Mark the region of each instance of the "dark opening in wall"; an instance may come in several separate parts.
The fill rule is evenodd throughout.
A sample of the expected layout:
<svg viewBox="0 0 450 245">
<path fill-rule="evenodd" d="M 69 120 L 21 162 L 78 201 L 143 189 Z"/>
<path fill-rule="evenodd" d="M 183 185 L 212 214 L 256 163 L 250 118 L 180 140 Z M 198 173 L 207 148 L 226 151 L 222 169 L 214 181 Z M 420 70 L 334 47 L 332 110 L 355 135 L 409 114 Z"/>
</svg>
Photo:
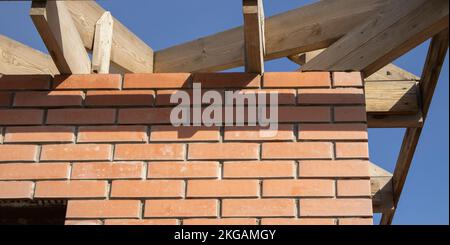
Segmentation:
<svg viewBox="0 0 450 245">
<path fill-rule="evenodd" d="M 25 203 L 0 203 L 0 225 L 64 225 L 65 221 L 66 209 L 66 203 L 58 203 L 54 204 L 29 202 Z"/>
</svg>

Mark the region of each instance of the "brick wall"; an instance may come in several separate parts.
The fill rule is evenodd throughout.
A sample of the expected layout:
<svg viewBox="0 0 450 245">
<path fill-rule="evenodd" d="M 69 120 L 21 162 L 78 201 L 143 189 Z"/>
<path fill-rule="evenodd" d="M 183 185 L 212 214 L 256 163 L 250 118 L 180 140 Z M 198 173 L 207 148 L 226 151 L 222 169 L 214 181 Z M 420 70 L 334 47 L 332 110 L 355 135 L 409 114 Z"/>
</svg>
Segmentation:
<svg viewBox="0 0 450 245">
<path fill-rule="evenodd" d="M 362 81 L 359 73 L 345 73 L 311 72 L 307 73 L 265 73 L 263 77 L 250 74 L 126 74 L 123 80 L 120 75 L 81 75 L 49 77 L 45 76 L 2 76 L 0 80 L 0 200 L 67 200 L 66 224 L 368 224 L 372 224 L 366 119 Z M 201 82 L 202 88 L 220 91 L 239 90 L 248 93 L 264 91 L 279 91 L 279 132 L 269 139 L 258 134 L 261 128 L 244 126 L 188 127 L 175 128 L 170 125 L 169 116 L 173 106 L 169 99 L 171 94 L 179 89 L 189 90 L 193 82 Z"/>
</svg>

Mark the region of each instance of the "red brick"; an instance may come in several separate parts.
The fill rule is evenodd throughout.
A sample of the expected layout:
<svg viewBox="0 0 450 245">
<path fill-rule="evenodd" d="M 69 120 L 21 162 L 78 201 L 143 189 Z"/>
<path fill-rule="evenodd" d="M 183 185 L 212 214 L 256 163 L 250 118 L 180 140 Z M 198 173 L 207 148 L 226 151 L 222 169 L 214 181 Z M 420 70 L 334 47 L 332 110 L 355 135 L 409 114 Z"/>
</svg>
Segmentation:
<svg viewBox="0 0 450 245">
<path fill-rule="evenodd" d="M 265 87 L 327 87 L 331 86 L 331 81 L 329 72 L 265 72 L 263 80 L 264 80 L 263 85 Z"/>
<path fill-rule="evenodd" d="M 333 72 L 333 85 L 336 86 L 354 86 L 359 87 L 363 86 L 362 76 L 360 72 Z"/>
<path fill-rule="evenodd" d="M 123 198 L 127 197 L 132 198 L 143 197 L 147 198 L 152 197 L 182 197 L 184 194 L 184 181 L 180 180 L 116 180 L 112 182 L 112 186 L 111 197 L 118 197 Z"/>
<path fill-rule="evenodd" d="M 0 145 L 0 162 L 19 161 L 36 161 L 37 151 L 38 147 L 34 145 Z"/>
<path fill-rule="evenodd" d="M 31 199 L 33 195 L 33 189 L 34 183 L 30 181 L 0 181 L 0 200 L 3 199 Z"/>
<path fill-rule="evenodd" d="M 91 75 L 59 75 L 55 76 L 53 84 L 54 89 L 121 89 L 121 74 L 93 74 Z"/>
<path fill-rule="evenodd" d="M 228 73 L 198 73 L 193 75 L 193 83 L 201 83 L 201 88 L 259 88 L 261 83 L 261 76 L 257 74 L 245 73 L 235 73 L 232 72 Z"/>
<path fill-rule="evenodd" d="M 85 126 L 83 127 L 79 127 L 79 130 L 77 140 L 79 142 L 147 142 L 147 126 Z"/>
<path fill-rule="evenodd" d="M 241 162 L 225 162 L 223 166 L 223 177 L 226 178 L 281 178 L 279 177 L 288 178 L 292 178 L 296 175 L 295 170 L 295 163 L 292 161 L 243 161 Z"/>
<path fill-rule="evenodd" d="M 365 124 L 359 124 L 355 123 L 353 124 L 300 124 L 298 128 L 298 138 L 302 140 L 368 140 L 367 125 Z"/>
<path fill-rule="evenodd" d="M 52 75 L 0 75 L 0 90 L 45 90 L 49 89 L 51 80 L 52 80 Z"/>
<path fill-rule="evenodd" d="M 178 105 L 178 101 L 175 103 L 170 102 L 170 99 L 173 94 L 178 93 L 184 92 L 188 94 L 190 99 L 191 98 L 195 98 L 193 96 L 193 90 L 191 89 L 179 89 L 175 90 L 157 90 L 156 97 L 156 106 L 173 105 Z M 201 91 L 202 99 L 204 94 L 210 91 L 214 91 L 220 94 L 220 96 L 223 101 L 224 95 L 224 91 L 219 89 L 220 90 L 214 89 L 202 89 Z M 212 104 L 212 102 L 206 101 L 202 101 L 199 103 L 195 103 L 192 101 L 190 101 L 192 106 L 193 105 L 200 105 L 198 104 L 207 105 Z"/>
<path fill-rule="evenodd" d="M 145 74 L 125 74 L 124 81 L 124 89 L 151 88 L 177 88 L 190 87 L 191 74 L 187 73 L 147 73 Z"/>
<path fill-rule="evenodd" d="M 291 199 L 279 199 L 267 198 L 265 199 L 224 199 L 222 202 L 222 216 L 225 217 L 293 217 L 296 213 L 296 209 L 295 200 Z"/>
<path fill-rule="evenodd" d="M 150 178 L 217 178 L 219 174 L 219 166 L 218 162 L 207 162 L 203 161 L 201 162 L 152 162 L 148 164 L 148 172 L 147 177 Z"/>
<path fill-rule="evenodd" d="M 298 180 L 264 180 L 262 189 L 263 189 L 262 195 L 265 197 L 328 197 L 333 197 L 334 195 L 335 184 L 333 180 L 309 179 L 302 179 Z"/>
<path fill-rule="evenodd" d="M 116 146 L 114 159 L 118 160 L 183 160 L 185 155 L 185 148 L 183 144 L 121 144 Z"/>
<path fill-rule="evenodd" d="M 314 107 L 310 106 L 293 107 L 289 106 L 278 107 L 278 122 L 286 123 L 287 122 L 331 122 L 331 110 L 329 107 L 317 106 Z"/>
<path fill-rule="evenodd" d="M 36 180 L 59 179 L 68 179 L 69 177 L 70 163 L 12 163 L 10 164 L 0 164 L 0 180 Z"/>
<path fill-rule="evenodd" d="M 371 218 L 343 218 L 339 219 L 339 225 L 373 225 L 373 219 Z"/>
<path fill-rule="evenodd" d="M 369 162 L 361 160 L 341 160 L 339 161 L 301 161 L 299 165 L 299 176 L 302 177 L 369 177 Z"/>
<path fill-rule="evenodd" d="M 207 160 L 212 159 L 257 159 L 259 154 L 259 145 L 255 143 L 199 143 L 197 144 L 189 144 L 188 160 L 189 159 Z"/>
<path fill-rule="evenodd" d="M 279 124 L 276 130 L 272 130 L 268 127 L 250 126 L 233 126 L 225 127 L 224 139 L 228 141 L 243 141 L 274 140 L 290 140 L 294 139 L 293 125 Z"/>
<path fill-rule="evenodd" d="M 259 190 L 259 180 L 189 180 L 187 184 L 187 197 L 257 197 Z"/>
<path fill-rule="evenodd" d="M 42 124 L 43 122 L 44 116 L 44 112 L 43 110 L 31 109 L 0 109 L 0 125 L 25 125 Z"/>
<path fill-rule="evenodd" d="M 183 221 L 183 225 L 257 225 L 257 220 L 254 218 L 230 218 L 210 219 L 212 218 L 197 219 L 193 218 L 195 219 L 184 219 Z"/>
<path fill-rule="evenodd" d="M 145 203 L 144 217 L 214 217 L 218 215 L 217 210 L 218 204 L 217 200 L 205 199 L 185 199 L 181 200 L 147 200 Z"/>
<path fill-rule="evenodd" d="M 41 152 L 41 161 L 69 161 L 71 160 L 78 161 L 110 160 L 111 156 L 111 145 L 93 144 L 83 144 L 79 145 L 71 144 L 62 144 L 60 145 L 43 145 Z"/>
<path fill-rule="evenodd" d="M 244 95 L 250 95 L 255 96 L 257 104 L 262 104 L 263 102 L 267 105 L 271 103 L 271 94 L 277 94 L 277 104 L 280 105 L 295 105 L 296 101 L 295 99 L 296 95 L 296 90 L 294 89 L 241 89 L 243 90 L 239 90 L 239 94 Z M 260 100 L 260 96 L 264 98 L 266 99 L 264 100 Z M 248 105 L 247 100 L 245 104 L 246 105 Z"/>
<path fill-rule="evenodd" d="M 336 148 L 336 157 L 339 158 L 368 158 L 369 156 L 368 143 L 366 142 L 338 142 L 335 144 Z"/>
<path fill-rule="evenodd" d="M 140 200 L 69 200 L 67 207 L 66 218 L 138 218 L 141 210 Z"/>
<path fill-rule="evenodd" d="M 350 88 L 341 88 L 343 89 L 337 88 L 339 89 L 298 89 L 298 95 L 297 100 L 299 104 L 364 104 L 365 102 L 364 93 L 362 89 Z"/>
<path fill-rule="evenodd" d="M 300 207 L 300 217 L 307 217 L 312 216 L 316 217 L 339 216 L 372 216 L 372 202 L 370 198 L 364 199 L 322 199 L 300 199 L 299 203 Z"/>
<path fill-rule="evenodd" d="M 213 126 L 214 127 L 196 126 L 183 126 L 177 127 L 171 126 L 162 125 L 158 126 L 152 126 L 151 128 L 150 141 L 158 141 L 162 142 L 167 141 L 219 141 L 220 137 L 219 127 Z"/>
<path fill-rule="evenodd" d="M 120 109 L 119 111 L 118 122 L 121 124 L 170 124 L 170 115 L 173 108 L 130 108 L 128 109 Z"/>
<path fill-rule="evenodd" d="M 81 125 L 86 124 L 111 124 L 115 122 L 116 109 L 49 109 L 47 116 L 47 124 L 77 124 Z"/>
<path fill-rule="evenodd" d="M 262 159 L 299 159 L 303 158 L 310 159 L 330 159 L 332 156 L 332 144 L 327 142 L 285 142 L 281 143 L 262 143 Z"/>
<path fill-rule="evenodd" d="M 30 92 L 18 92 L 15 94 L 13 106 L 18 107 L 53 107 L 76 106 L 81 106 L 83 98 L 83 91 L 58 91 L 40 92 L 36 92 L 32 91 Z"/>
<path fill-rule="evenodd" d="M 10 127 L 6 128 L 5 138 L 5 142 L 41 142 L 73 142 L 75 138 L 74 133 L 75 128 L 68 126 L 25 126 L 23 127 Z"/>
<path fill-rule="evenodd" d="M 71 179 L 138 179 L 142 178 L 143 174 L 143 162 L 95 162 L 91 163 L 87 162 L 88 163 L 74 163 L 72 167 L 71 175 Z"/>
<path fill-rule="evenodd" d="M 105 225 L 178 225 L 178 221 L 175 219 L 109 219 L 105 220 Z"/>
<path fill-rule="evenodd" d="M 154 96 L 155 92 L 151 90 L 125 90 L 123 91 L 88 91 L 86 97 L 86 102 L 85 102 L 87 106 L 152 106 L 154 102 Z"/>
<path fill-rule="evenodd" d="M 101 225 L 104 223 L 100 220 L 95 220 L 87 219 L 85 220 L 66 220 L 64 225 Z"/>
<path fill-rule="evenodd" d="M 335 225 L 336 223 L 335 219 L 329 218 L 302 218 L 298 219 L 292 218 L 263 218 L 261 221 L 261 225 Z"/>
<path fill-rule="evenodd" d="M 76 181 L 40 181 L 36 183 L 35 192 L 34 198 L 99 198 L 106 197 L 107 187 L 107 181 Z"/>
<path fill-rule="evenodd" d="M 365 122 L 367 121 L 366 110 L 364 106 L 349 106 L 347 107 L 335 107 L 334 110 L 334 120 L 338 122 Z"/>
<path fill-rule="evenodd" d="M 338 180 L 337 183 L 337 195 L 342 197 L 347 196 L 370 196 L 371 194 L 371 187 L 370 180 L 368 179 L 354 179 L 352 180 Z"/>
<path fill-rule="evenodd" d="M 12 93 L 8 92 L 0 92 L 0 107 L 7 107 L 11 105 L 12 97 Z"/>
</svg>

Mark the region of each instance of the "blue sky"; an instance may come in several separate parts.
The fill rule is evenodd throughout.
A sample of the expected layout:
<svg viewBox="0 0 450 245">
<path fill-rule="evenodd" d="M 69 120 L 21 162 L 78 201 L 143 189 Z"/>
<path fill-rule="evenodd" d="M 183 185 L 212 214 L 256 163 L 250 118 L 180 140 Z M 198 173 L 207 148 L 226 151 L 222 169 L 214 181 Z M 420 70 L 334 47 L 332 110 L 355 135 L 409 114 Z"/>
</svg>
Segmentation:
<svg viewBox="0 0 450 245">
<path fill-rule="evenodd" d="M 405 185 L 393 224 L 449 224 L 449 96 L 448 55 L 447 55 L 424 129 Z M 182 0 L 160 1 L 136 0 L 131 1 L 113 0 L 97 1 L 138 36 L 155 50 L 157 50 L 234 27 L 242 24 L 241 0 L 214 1 L 208 0 Z M 0 2 L 0 33 L 42 51 L 47 52 L 28 15 L 30 2 Z M 386 169 L 392 172 L 395 166 L 404 131 L 403 129 L 370 129 L 369 138 L 371 160 Z M 401 67 L 417 75 L 421 74 L 429 43 L 427 41 L 394 62 Z M 313 2 L 304 0 L 265 0 L 265 15 L 269 16 Z M 265 71 L 293 71 L 298 66 L 285 59 L 279 59 L 265 63 Z M 375 217 L 376 223 L 380 217 Z"/>
</svg>

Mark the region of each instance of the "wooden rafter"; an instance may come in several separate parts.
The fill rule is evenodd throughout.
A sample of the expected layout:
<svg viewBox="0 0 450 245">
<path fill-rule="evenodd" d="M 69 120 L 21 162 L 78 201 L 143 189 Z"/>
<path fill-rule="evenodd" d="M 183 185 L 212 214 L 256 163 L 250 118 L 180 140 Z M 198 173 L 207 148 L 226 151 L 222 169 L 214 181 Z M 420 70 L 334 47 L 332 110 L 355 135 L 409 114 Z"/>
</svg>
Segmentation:
<svg viewBox="0 0 450 245">
<path fill-rule="evenodd" d="M 358 26 L 344 36 L 316 57 L 302 67 L 302 71 L 321 70 L 327 70 L 344 71 L 351 70 L 362 71 L 366 78 L 416 46 L 444 29 L 448 28 L 449 6 L 448 0 L 399 0 L 393 2 L 393 4 L 382 9 L 377 15 Z"/>
<path fill-rule="evenodd" d="M 115 18 L 113 18 L 114 23 L 111 52 L 111 60 L 114 64 L 115 70 L 118 70 L 120 74 L 126 72 L 139 73 L 149 73 L 153 72 L 153 50 L 139 38 L 129 30 L 119 21 Z M 93 50 L 93 43 L 96 23 L 103 14 L 106 11 L 94 1 L 66 1 L 66 5 L 81 36 L 85 48 L 89 50 Z"/>
<path fill-rule="evenodd" d="M 61 1 L 33 1 L 30 12 L 30 15 L 56 66 L 61 74 L 89 74 L 90 72 L 91 65 L 89 57 L 84 47 L 79 34 L 66 7 L 65 2 Z"/>
<path fill-rule="evenodd" d="M 265 46 L 264 23 L 264 15 L 263 4 L 262 0 L 243 0 L 244 29 L 244 35 L 245 63 L 245 71 L 252 73 L 258 73 L 260 74 L 264 72 L 264 62 Z"/>
<path fill-rule="evenodd" d="M 52 75 L 59 74 L 58 70 L 53 62 L 52 58 L 48 55 L 41 52 L 21 43 L 0 34 L 0 53 L 3 55 L 0 55 L 0 74 L 48 74 Z"/>
<path fill-rule="evenodd" d="M 102 74 L 109 73 L 111 48 L 113 33 L 113 19 L 110 12 L 105 12 L 102 16 L 97 22 L 95 28 L 95 34 L 93 47 L 92 62 L 92 69 L 91 69 L 93 73 L 98 73 Z"/>
<path fill-rule="evenodd" d="M 334 42 L 377 11 L 381 7 L 387 5 L 391 1 L 369 0 L 329 0 L 318 2 L 270 17 L 265 19 L 265 46 L 266 50 L 265 61 L 328 47 Z M 155 52 L 155 72 L 197 72 L 202 71 L 206 72 L 217 71 L 244 65 L 244 40 L 242 26 L 229 30 Z"/>
<path fill-rule="evenodd" d="M 449 36 L 449 30 L 447 29 L 433 37 L 429 49 L 421 79 L 419 83 L 422 96 L 422 110 L 424 119 L 426 118 L 440 73 L 448 48 Z M 395 206 L 396 208 L 405 182 L 422 130 L 422 128 L 408 128 L 405 133 L 403 141 L 393 175 L 394 207 L 390 211 L 383 214 L 380 224 L 391 224 L 395 213 Z"/>
</svg>

